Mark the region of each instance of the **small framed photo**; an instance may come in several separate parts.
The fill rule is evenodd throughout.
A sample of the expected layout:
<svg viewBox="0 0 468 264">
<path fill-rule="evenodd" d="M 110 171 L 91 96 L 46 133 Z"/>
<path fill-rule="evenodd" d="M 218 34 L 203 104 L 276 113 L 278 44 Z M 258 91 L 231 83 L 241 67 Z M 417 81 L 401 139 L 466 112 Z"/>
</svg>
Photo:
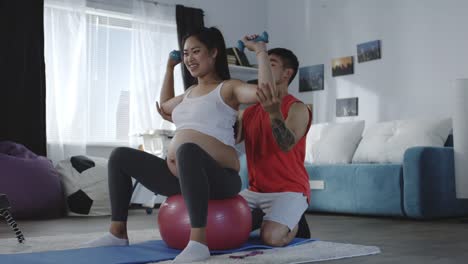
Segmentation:
<svg viewBox="0 0 468 264">
<path fill-rule="evenodd" d="M 336 99 L 336 117 L 358 116 L 358 99 L 359 98 L 355 97 L 354 98 L 350 98 Z"/>
<path fill-rule="evenodd" d="M 360 44 L 357 45 L 358 63 L 360 63 L 373 60 L 381 59 L 381 41 L 379 40 L 374 40 L 376 41 L 372 41 Z"/>
<path fill-rule="evenodd" d="M 349 57 L 345 57 L 337 58 L 332 60 L 332 75 L 333 77 L 345 75 L 354 74 L 354 63 L 353 56 L 347 56 Z"/>
<path fill-rule="evenodd" d="M 324 64 L 319 64 L 317 65 L 309 66 L 300 68 L 299 71 L 299 92 L 314 91 L 320 90 L 324 90 Z"/>
</svg>

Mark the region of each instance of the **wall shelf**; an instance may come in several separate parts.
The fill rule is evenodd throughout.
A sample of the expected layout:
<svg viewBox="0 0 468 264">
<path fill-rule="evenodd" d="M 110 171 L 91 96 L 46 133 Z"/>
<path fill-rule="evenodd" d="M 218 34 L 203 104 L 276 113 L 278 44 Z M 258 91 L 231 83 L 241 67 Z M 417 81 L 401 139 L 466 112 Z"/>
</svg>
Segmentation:
<svg viewBox="0 0 468 264">
<path fill-rule="evenodd" d="M 229 64 L 229 68 L 231 76 L 231 78 L 246 81 L 256 79 L 258 78 L 258 69 L 253 67 L 238 66 L 238 65 Z"/>
</svg>

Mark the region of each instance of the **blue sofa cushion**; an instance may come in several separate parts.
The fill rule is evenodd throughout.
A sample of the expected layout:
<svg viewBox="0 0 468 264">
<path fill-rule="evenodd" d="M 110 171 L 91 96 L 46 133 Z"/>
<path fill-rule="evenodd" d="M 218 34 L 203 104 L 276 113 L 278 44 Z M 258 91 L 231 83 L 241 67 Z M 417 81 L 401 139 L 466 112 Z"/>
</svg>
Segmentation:
<svg viewBox="0 0 468 264">
<path fill-rule="evenodd" d="M 308 172 L 310 180 L 317 180 L 324 181 L 324 190 L 311 190 L 311 203 L 309 207 L 309 211 L 315 211 L 339 213 L 362 214 L 396 216 L 405 216 L 404 212 L 402 208 L 402 164 L 353 164 L 315 165 L 307 164 L 306 168 Z"/>
</svg>

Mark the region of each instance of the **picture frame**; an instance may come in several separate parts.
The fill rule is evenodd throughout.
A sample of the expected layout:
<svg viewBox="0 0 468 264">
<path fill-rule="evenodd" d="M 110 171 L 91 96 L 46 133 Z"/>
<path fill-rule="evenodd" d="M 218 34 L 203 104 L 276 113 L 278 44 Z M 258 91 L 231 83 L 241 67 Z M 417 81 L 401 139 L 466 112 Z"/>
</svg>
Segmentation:
<svg viewBox="0 0 468 264">
<path fill-rule="evenodd" d="M 354 97 L 352 98 L 344 98 L 336 99 L 336 117 L 341 117 L 358 116 L 359 112 L 358 111 L 358 97 Z"/>
<path fill-rule="evenodd" d="M 373 40 L 375 41 L 371 41 L 363 43 L 357 45 L 357 55 L 358 63 L 366 62 L 369 61 L 374 60 L 381 59 L 381 41 L 379 40 Z"/>
<path fill-rule="evenodd" d="M 317 64 L 319 65 L 315 65 L 303 67 L 299 69 L 299 92 L 316 91 L 320 90 L 324 90 L 324 64 Z"/>
<path fill-rule="evenodd" d="M 338 76 L 354 74 L 354 61 L 353 56 L 346 56 L 348 57 L 344 57 L 332 59 L 332 77 L 336 77 Z"/>
</svg>

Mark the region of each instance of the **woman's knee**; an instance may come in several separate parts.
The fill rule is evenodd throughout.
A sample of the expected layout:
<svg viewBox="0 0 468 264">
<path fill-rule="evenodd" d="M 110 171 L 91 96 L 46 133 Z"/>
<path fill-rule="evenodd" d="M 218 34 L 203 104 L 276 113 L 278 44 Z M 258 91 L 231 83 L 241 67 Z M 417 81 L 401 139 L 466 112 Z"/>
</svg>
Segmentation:
<svg viewBox="0 0 468 264">
<path fill-rule="evenodd" d="M 108 169 L 111 170 L 115 169 L 119 167 L 126 162 L 131 154 L 131 152 L 135 150 L 135 149 L 130 148 L 126 147 L 118 147 L 113 150 L 110 155 L 108 162 Z"/>
</svg>

